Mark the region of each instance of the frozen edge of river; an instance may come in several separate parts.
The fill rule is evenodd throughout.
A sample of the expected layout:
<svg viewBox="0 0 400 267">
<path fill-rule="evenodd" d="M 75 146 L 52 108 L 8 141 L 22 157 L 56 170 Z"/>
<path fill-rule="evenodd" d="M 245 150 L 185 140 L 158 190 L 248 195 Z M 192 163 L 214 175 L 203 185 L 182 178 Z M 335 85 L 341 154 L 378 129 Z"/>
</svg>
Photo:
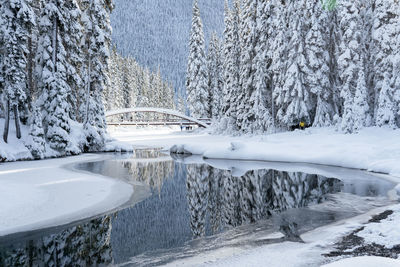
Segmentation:
<svg viewBox="0 0 400 267">
<path fill-rule="evenodd" d="M 1 165 L 0 176 L 0 237 L 16 233 L 64 225 L 86 218 L 92 217 L 114 209 L 128 202 L 133 193 L 133 186 L 117 179 L 108 178 L 103 176 L 70 170 L 64 167 L 65 165 L 88 161 L 98 160 L 101 156 L 93 154 L 83 154 L 85 155 L 63 158 L 37 161 L 15 162 Z"/>
</svg>

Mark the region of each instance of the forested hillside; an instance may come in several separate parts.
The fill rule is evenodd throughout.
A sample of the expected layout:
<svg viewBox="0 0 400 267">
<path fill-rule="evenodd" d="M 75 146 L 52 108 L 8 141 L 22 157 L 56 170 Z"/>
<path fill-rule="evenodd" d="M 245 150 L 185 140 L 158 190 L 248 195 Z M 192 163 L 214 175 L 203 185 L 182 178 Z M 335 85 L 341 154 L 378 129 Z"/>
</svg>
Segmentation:
<svg viewBox="0 0 400 267">
<path fill-rule="evenodd" d="M 123 56 L 131 56 L 142 66 L 148 67 L 151 71 L 156 72 L 159 67 L 163 78 L 171 82 L 176 90 L 186 89 L 184 85 L 188 50 L 188 43 L 190 27 L 190 23 L 192 16 L 192 0 L 115 0 L 115 8 L 112 14 L 111 19 L 113 30 L 112 39 L 118 50 Z M 223 1 L 210 0 L 204 0 L 199 3 L 202 10 L 202 18 L 204 22 L 206 39 L 209 39 L 212 31 L 215 31 L 221 34 L 223 30 Z"/>
<path fill-rule="evenodd" d="M 206 54 L 204 42 L 203 27 L 200 14 L 206 13 L 197 4 L 196 0 L 194 6 L 187 71 L 188 102 L 192 114 L 203 117 L 213 117 L 219 124 L 218 132 L 231 133 L 261 133 L 294 128 L 301 123 L 307 126 L 323 127 L 334 125 L 346 133 L 356 132 L 366 126 L 385 126 L 397 129 L 400 125 L 400 2 L 381 0 L 347 0 L 329 1 L 334 5 L 324 8 L 320 1 L 306 0 L 291 1 L 287 0 L 235 0 L 232 7 L 225 3 L 225 30 L 219 47 L 214 43 Z"/>
<path fill-rule="evenodd" d="M 104 93 L 105 110 L 113 110 L 125 108 L 142 107 L 155 107 L 171 109 L 175 109 L 174 94 L 174 90 L 172 85 L 162 79 L 160 71 L 152 72 L 147 68 L 142 67 L 131 57 L 123 57 L 118 53 L 114 47 L 111 54 L 109 72 L 110 81 L 109 86 L 106 87 Z M 180 97 L 178 103 L 181 103 L 180 109 L 184 111 L 183 103 L 183 99 Z M 132 118 L 132 113 L 129 117 Z"/>
</svg>

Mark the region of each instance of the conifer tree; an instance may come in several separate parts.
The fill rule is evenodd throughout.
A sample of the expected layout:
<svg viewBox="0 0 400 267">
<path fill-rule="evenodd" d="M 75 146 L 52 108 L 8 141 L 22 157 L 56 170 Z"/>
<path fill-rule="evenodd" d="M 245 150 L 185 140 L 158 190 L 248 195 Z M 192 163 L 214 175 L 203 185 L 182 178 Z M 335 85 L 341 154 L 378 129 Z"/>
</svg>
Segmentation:
<svg viewBox="0 0 400 267">
<path fill-rule="evenodd" d="M 392 128 L 396 128 L 396 119 L 395 115 L 396 111 L 395 101 L 394 99 L 395 93 L 391 84 L 390 73 L 385 73 L 384 79 L 379 94 L 377 110 L 376 119 L 376 126 L 382 126 L 386 125 Z"/>
<path fill-rule="evenodd" d="M 84 94 L 84 68 L 85 58 L 83 46 L 83 32 L 84 34 L 82 23 L 82 12 L 78 4 L 77 0 L 69 0 L 63 2 L 63 11 L 65 15 L 65 24 L 63 24 L 63 39 L 67 57 L 67 65 L 66 69 L 67 75 L 67 82 L 71 89 L 68 93 L 68 100 L 71 106 L 71 112 L 70 116 L 73 120 L 81 122 L 83 121 L 82 113 L 80 112 L 84 103 L 81 98 Z"/>
<path fill-rule="evenodd" d="M 51 148 L 61 153 L 75 153 L 77 148 L 70 142 L 69 136 L 70 132 L 70 105 L 67 98 L 70 91 L 70 87 L 67 83 L 67 56 L 63 40 L 63 26 L 66 22 L 65 11 L 63 7 L 64 2 L 57 0 L 46 0 L 41 8 L 41 13 L 39 23 L 39 40 L 37 57 L 37 68 L 36 72 L 39 89 L 41 94 L 39 103 L 44 111 L 43 122 L 46 138 Z"/>
<path fill-rule="evenodd" d="M 273 8 L 271 1 L 259 0 L 257 7 L 257 24 L 255 29 L 258 40 L 255 49 L 256 55 L 254 59 L 254 66 L 255 70 L 254 79 L 254 90 L 250 97 L 247 117 L 249 118 L 254 117 L 254 123 L 248 120 L 244 125 L 245 131 L 251 133 L 263 133 L 273 128 L 273 119 L 271 114 L 273 110 L 272 81 L 272 57 L 269 46 L 272 41 L 273 30 L 272 23 Z"/>
<path fill-rule="evenodd" d="M 210 40 L 208 55 L 208 83 L 211 100 L 211 118 L 215 119 L 219 119 L 222 114 L 222 102 L 221 100 L 223 96 L 222 92 L 223 88 L 222 71 L 222 62 L 219 39 L 214 31 Z"/>
<path fill-rule="evenodd" d="M 287 45 L 289 40 L 290 32 L 288 28 L 288 19 L 289 15 L 288 8 L 282 4 L 281 0 L 272 0 L 271 3 L 274 15 L 271 26 L 274 30 L 271 33 L 268 53 L 268 57 L 271 58 L 271 69 L 272 73 L 271 84 L 274 103 L 271 106 L 271 113 L 274 127 L 279 128 L 287 126 L 282 123 L 278 118 L 279 110 L 283 104 L 285 99 L 283 88 L 288 59 Z"/>
<path fill-rule="evenodd" d="M 229 133 L 233 133 L 238 131 L 236 122 L 238 113 L 237 106 L 240 103 L 236 102 L 240 92 L 240 62 L 241 54 L 239 25 L 240 27 L 240 1 L 235 0 L 232 10 L 229 9 L 227 0 L 225 3 L 225 19 L 224 42 L 224 87 L 223 91 L 224 95 L 223 102 L 223 113 L 225 116 L 221 125 L 222 131 Z"/>
<path fill-rule="evenodd" d="M 333 87 L 331 83 L 329 63 L 330 61 L 329 48 L 329 32 L 325 29 L 329 29 L 330 18 L 328 12 L 322 10 L 320 3 L 312 1 L 307 1 L 307 17 L 310 17 L 308 24 L 309 29 L 305 39 L 306 68 L 305 67 L 306 75 L 305 77 L 307 85 L 316 98 L 316 105 L 314 118 L 312 124 L 317 127 L 328 126 L 332 124 L 333 118 L 337 111 L 334 91 L 332 89 Z"/>
<path fill-rule="evenodd" d="M 312 116 L 312 109 L 314 104 L 314 100 L 305 80 L 306 76 L 305 71 L 307 67 L 307 63 L 305 49 L 305 30 L 307 25 L 306 16 L 303 15 L 306 10 L 306 0 L 301 0 L 300 5 L 296 2 L 290 2 L 288 7 L 290 11 L 289 21 L 291 36 L 288 44 L 288 48 L 287 68 L 282 89 L 281 88 L 282 100 L 281 105 L 277 114 L 278 118 L 283 125 L 290 126 L 297 125 L 301 120 L 307 124 L 311 124 Z"/>
<path fill-rule="evenodd" d="M 398 28 L 400 17 L 398 9 L 400 5 L 397 1 L 393 1 L 375 0 L 375 6 L 372 33 L 373 44 L 374 68 L 374 83 L 377 105 L 375 116 L 376 124 L 379 126 L 386 124 L 393 127 L 395 123 L 396 110 L 393 108 L 388 108 L 396 105 L 395 101 L 393 97 L 394 91 L 394 80 L 393 78 L 394 70 L 393 60 L 399 52 L 396 46 L 397 44 L 397 39 L 400 32 Z"/>
<path fill-rule="evenodd" d="M 256 67 L 255 58 L 257 53 L 256 48 L 258 40 L 257 22 L 258 0 L 245 0 L 243 3 L 243 7 L 240 20 L 240 35 L 242 51 L 241 50 L 240 73 L 240 78 L 239 85 L 240 91 L 236 100 L 237 102 L 237 118 L 236 123 L 238 129 L 244 132 L 255 122 L 255 115 L 250 112 L 251 108 L 255 104 L 250 102 L 251 97 L 256 88 L 255 81 Z"/>
<path fill-rule="evenodd" d="M 206 118 L 210 117 L 210 94 L 207 85 L 207 66 L 206 62 L 204 38 L 203 27 L 197 0 L 194 0 L 193 9 L 193 15 L 191 33 L 189 43 L 189 54 L 187 70 L 186 84 L 188 99 L 188 105 L 192 116 L 199 118 Z"/>
<path fill-rule="evenodd" d="M 358 76 L 360 74 L 360 70 L 359 66 L 362 66 L 363 58 L 361 44 L 361 28 L 360 3 L 355 1 L 345 0 L 339 6 L 339 26 L 341 37 L 339 49 L 338 68 L 341 85 L 341 89 L 340 96 L 344 99 L 343 110 L 341 128 L 344 132 L 349 133 L 353 132 L 354 126 L 354 99 L 357 86 Z"/>
<path fill-rule="evenodd" d="M 109 52 L 111 39 L 110 14 L 113 8 L 113 4 L 111 0 L 82 0 L 86 13 L 85 26 L 87 38 L 86 43 L 87 47 L 87 51 L 86 100 L 86 117 L 84 121 L 84 126 L 86 134 L 86 145 L 89 150 L 99 150 L 104 146 L 106 135 L 106 125 L 103 100 L 103 91 L 109 82 L 108 71 Z"/>
</svg>

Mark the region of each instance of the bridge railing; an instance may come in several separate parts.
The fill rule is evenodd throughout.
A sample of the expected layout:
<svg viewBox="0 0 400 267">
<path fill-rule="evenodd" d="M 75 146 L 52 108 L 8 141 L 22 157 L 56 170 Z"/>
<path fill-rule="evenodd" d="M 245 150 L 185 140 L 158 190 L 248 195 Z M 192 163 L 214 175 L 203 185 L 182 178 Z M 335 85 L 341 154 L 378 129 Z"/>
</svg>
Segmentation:
<svg viewBox="0 0 400 267">
<path fill-rule="evenodd" d="M 106 117 L 118 116 L 126 114 L 133 113 L 148 113 L 148 112 L 161 114 L 166 115 L 161 123 L 158 118 L 154 121 L 129 121 L 131 122 L 121 121 L 125 124 L 123 124 L 119 121 L 115 122 L 116 121 L 109 121 L 107 125 L 164 125 L 168 122 L 170 122 L 170 125 L 184 125 L 182 124 L 191 125 L 197 125 L 205 128 L 209 126 L 211 122 L 210 118 L 205 118 L 197 119 L 186 115 L 179 112 L 179 111 L 161 108 L 141 107 L 136 108 L 130 108 L 122 109 L 111 111 L 106 112 Z M 170 116 L 179 118 L 178 120 L 170 118 L 172 117 Z M 127 116 L 121 116 L 120 120 L 125 118 Z"/>
</svg>

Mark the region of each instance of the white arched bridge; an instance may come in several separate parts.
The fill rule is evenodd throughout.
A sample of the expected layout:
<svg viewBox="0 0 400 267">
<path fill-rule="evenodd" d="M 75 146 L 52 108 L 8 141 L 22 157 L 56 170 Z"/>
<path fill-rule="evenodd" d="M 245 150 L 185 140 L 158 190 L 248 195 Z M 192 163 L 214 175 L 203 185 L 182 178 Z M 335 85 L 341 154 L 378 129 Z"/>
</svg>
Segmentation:
<svg viewBox="0 0 400 267">
<path fill-rule="evenodd" d="M 185 115 L 175 110 L 161 108 L 143 107 L 138 107 L 134 108 L 128 108 L 115 110 L 111 111 L 107 111 L 105 115 L 107 119 L 114 116 L 135 113 L 154 113 L 166 115 L 166 119 L 162 121 L 141 121 L 114 122 L 112 121 L 106 123 L 109 125 L 116 125 L 114 126 L 123 125 L 134 125 L 138 126 L 153 125 L 168 125 L 189 126 L 196 125 L 200 127 L 207 128 L 210 123 L 210 119 L 206 118 L 198 119 Z M 178 118 L 178 120 L 169 118 L 174 117 Z"/>
</svg>

